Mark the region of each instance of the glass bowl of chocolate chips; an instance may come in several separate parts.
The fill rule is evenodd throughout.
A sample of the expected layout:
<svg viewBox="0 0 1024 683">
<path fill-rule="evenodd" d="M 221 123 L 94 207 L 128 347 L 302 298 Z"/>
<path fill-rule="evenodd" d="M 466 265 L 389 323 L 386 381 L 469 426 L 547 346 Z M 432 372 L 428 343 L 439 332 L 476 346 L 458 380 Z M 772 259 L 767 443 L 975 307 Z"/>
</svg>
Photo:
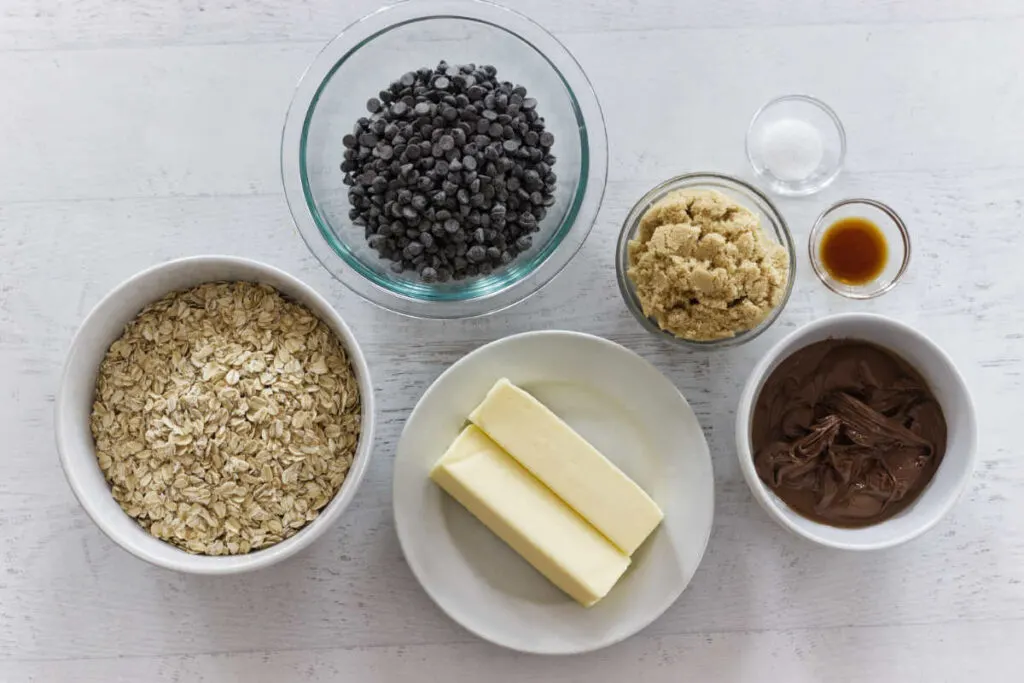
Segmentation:
<svg viewBox="0 0 1024 683">
<path fill-rule="evenodd" d="M 289 206 L 302 238 L 321 264 L 348 287 L 375 304 L 406 315 L 431 318 L 463 318 L 487 314 L 515 304 L 541 288 L 563 269 L 581 247 L 596 218 L 607 177 L 607 140 L 601 109 L 588 79 L 569 51 L 541 26 L 514 11 L 480 0 L 422 0 L 388 6 L 350 25 L 318 54 L 298 84 L 283 130 L 281 153 L 282 177 Z"/>
</svg>

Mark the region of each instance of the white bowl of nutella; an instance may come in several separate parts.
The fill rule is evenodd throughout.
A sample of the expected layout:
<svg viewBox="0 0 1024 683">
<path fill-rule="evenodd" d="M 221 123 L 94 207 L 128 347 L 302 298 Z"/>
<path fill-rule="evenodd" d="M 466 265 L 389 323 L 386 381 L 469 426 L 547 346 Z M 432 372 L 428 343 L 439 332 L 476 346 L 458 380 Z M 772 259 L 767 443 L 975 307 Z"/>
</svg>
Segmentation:
<svg viewBox="0 0 1024 683">
<path fill-rule="evenodd" d="M 903 544 L 931 529 L 953 507 L 973 472 L 977 447 L 977 427 L 974 407 L 968 388 L 948 355 L 926 336 L 904 324 L 880 315 L 852 313 L 830 316 L 805 325 L 776 344 L 754 368 L 743 391 L 737 411 L 736 436 L 740 468 L 756 500 L 781 526 L 820 545 L 847 550 L 875 550 Z"/>
</svg>

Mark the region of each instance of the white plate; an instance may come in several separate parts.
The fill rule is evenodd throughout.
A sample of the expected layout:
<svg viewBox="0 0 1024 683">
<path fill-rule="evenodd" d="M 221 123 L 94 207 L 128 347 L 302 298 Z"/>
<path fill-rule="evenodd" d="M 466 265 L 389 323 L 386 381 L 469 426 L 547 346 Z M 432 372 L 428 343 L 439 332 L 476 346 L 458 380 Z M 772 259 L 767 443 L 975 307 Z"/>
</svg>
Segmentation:
<svg viewBox="0 0 1024 683">
<path fill-rule="evenodd" d="M 636 633 L 662 614 L 678 597 L 694 575 L 706 547 L 713 519 L 713 473 L 708 447 L 694 412 L 671 382 L 638 355 L 610 341 L 588 335 L 562 331 L 542 331 L 511 336 L 479 348 L 446 370 L 423 395 L 406 424 L 399 443 L 394 471 L 394 510 L 398 535 L 406 559 L 425 590 L 448 615 L 481 638 L 515 650 L 546 654 L 578 653 L 608 646 Z M 666 515 L 662 524 L 634 555 L 632 566 L 604 600 L 586 610 L 556 588 L 429 479 L 428 471 L 462 429 L 470 412 L 500 377 L 506 377 L 541 400 L 622 469 L 654 498 Z"/>
</svg>

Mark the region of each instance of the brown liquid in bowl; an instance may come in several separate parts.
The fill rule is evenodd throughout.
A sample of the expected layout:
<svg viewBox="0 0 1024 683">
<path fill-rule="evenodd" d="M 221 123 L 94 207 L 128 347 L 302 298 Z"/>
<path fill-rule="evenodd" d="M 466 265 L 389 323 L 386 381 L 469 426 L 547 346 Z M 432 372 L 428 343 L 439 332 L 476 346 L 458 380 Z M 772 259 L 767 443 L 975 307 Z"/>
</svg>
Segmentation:
<svg viewBox="0 0 1024 683">
<path fill-rule="evenodd" d="M 827 228 L 821 242 L 819 256 L 824 268 L 835 279 L 847 285 L 863 285 L 877 278 L 884 270 L 888 257 L 888 249 L 885 237 L 877 225 L 864 217 L 848 217 L 840 219 Z"/>
</svg>

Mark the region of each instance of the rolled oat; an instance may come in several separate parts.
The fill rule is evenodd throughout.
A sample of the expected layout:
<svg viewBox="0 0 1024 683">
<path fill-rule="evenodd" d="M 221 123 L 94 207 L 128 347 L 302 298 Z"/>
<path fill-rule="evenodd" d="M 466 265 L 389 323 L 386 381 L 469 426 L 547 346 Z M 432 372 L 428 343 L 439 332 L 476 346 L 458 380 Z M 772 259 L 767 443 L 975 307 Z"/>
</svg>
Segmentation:
<svg viewBox="0 0 1024 683">
<path fill-rule="evenodd" d="M 98 462 L 119 505 L 153 535 L 190 552 L 211 555 L 239 554 L 273 545 L 290 536 L 314 519 L 335 495 L 351 466 L 360 431 L 360 398 L 356 379 L 341 342 L 315 314 L 265 285 L 235 282 L 205 284 L 169 295 L 144 309 L 110 347 L 99 369 L 91 421 Z"/>
</svg>

